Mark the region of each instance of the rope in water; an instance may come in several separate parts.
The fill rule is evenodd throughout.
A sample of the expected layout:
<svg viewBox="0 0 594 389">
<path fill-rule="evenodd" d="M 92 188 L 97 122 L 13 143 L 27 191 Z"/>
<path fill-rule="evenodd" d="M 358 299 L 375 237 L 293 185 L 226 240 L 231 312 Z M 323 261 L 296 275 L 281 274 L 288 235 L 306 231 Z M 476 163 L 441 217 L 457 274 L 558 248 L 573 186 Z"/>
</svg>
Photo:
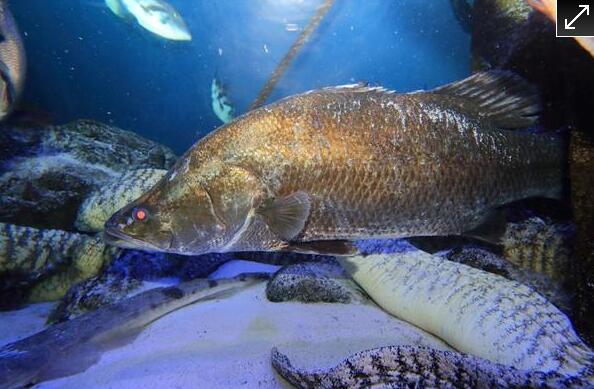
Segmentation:
<svg viewBox="0 0 594 389">
<path fill-rule="evenodd" d="M 285 72 L 292 61 L 297 55 L 313 33 L 318 27 L 323 19 L 334 3 L 334 0 L 325 0 L 323 4 L 312 18 L 309 23 L 299 36 L 277 67 L 257 97 L 250 107 L 250 110 L 257 108 L 264 104 L 281 77 Z"/>
</svg>

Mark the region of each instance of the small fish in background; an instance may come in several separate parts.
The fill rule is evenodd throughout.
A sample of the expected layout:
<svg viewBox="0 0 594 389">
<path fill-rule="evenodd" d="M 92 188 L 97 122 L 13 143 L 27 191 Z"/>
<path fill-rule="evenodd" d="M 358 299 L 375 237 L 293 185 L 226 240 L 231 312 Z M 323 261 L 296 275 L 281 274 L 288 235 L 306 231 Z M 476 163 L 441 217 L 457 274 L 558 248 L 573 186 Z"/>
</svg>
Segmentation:
<svg viewBox="0 0 594 389">
<path fill-rule="evenodd" d="M 105 225 L 106 236 L 141 249 L 194 255 L 212 252 L 247 251 L 285 251 L 347 255 L 357 252 L 349 240 L 457 235 L 480 236 L 478 227 L 492 219 L 499 207 L 520 199 L 539 196 L 559 198 L 562 189 L 563 149 L 561 140 L 556 137 L 522 131 L 535 123 L 540 109 L 535 91 L 520 78 L 509 72 L 494 71 L 476 74 L 464 80 L 431 90 L 400 94 L 375 87 L 350 85 L 320 89 L 283 99 L 273 104 L 249 112 L 205 137 L 186 153 L 156 186 L 111 217 Z"/>
<path fill-rule="evenodd" d="M 212 108 L 217 117 L 224 123 L 230 122 L 234 117 L 234 108 L 226 92 L 226 90 L 222 83 L 215 77 L 212 81 L 211 88 L 211 92 Z"/>
<path fill-rule="evenodd" d="M 25 78 L 26 68 L 26 57 L 23 42 L 15 20 L 8 8 L 8 2 L 5 0 L 0 0 L 0 120 L 4 119 L 7 115 L 11 113 L 15 103 L 22 93 Z"/>
<path fill-rule="evenodd" d="M 535 9 L 539 11 L 545 15 L 555 23 L 557 16 L 557 0 L 528 0 L 528 3 Z M 594 37 L 575 37 L 576 41 L 594 58 Z"/>
<path fill-rule="evenodd" d="M 116 15 L 123 18 L 132 17 L 137 21 L 139 25 L 156 35 L 169 40 L 180 41 L 189 41 L 193 39 L 187 26 L 179 12 L 173 6 L 162 0 L 105 0 L 106 4 L 111 11 Z"/>
</svg>

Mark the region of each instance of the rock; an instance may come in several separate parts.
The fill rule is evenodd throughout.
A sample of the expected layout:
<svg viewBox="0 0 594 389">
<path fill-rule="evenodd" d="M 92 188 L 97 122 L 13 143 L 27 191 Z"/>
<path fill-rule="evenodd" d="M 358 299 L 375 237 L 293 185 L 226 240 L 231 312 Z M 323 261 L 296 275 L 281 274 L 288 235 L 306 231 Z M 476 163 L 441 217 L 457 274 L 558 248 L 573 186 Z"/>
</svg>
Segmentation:
<svg viewBox="0 0 594 389">
<path fill-rule="evenodd" d="M 268 284 L 266 290 L 266 295 L 269 301 L 274 302 L 297 301 L 308 303 L 316 303 L 320 302 L 331 303 L 350 303 L 367 301 L 365 294 L 350 278 L 336 261 L 332 260 L 316 263 L 306 263 L 286 266 L 276 272 Z"/>
<path fill-rule="evenodd" d="M 16 128 L 6 128 L 2 130 L 0 145 L 4 153 L 0 153 L 0 221 L 15 224 L 41 228 L 50 228 L 76 231 L 74 224 L 78 210 L 86 197 L 131 169 L 149 168 L 154 169 L 167 169 L 174 163 L 175 155 L 166 147 L 145 139 L 133 133 L 91 121 L 81 120 L 66 125 L 32 129 Z"/>
<path fill-rule="evenodd" d="M 110 273 L 90 278 L 71 287 L 51 313 L 48 319 L 48 323 L 52 324 L 70 320 L 85 313 L 94 311 L 105 305 L 112 304 L 131 296 L 141 290 L 143 283 L 136 279 L 125 277 L 120 274 L 115 274 Z"/>
<path fill-rule="evenodd" d="M 580 128 L 592 134 L 594 112 L 591 108 L 591 96 L 594 85 L 594 72 L 592 72 L 592 57 L 574 39 L 556 39 L 555 34 L 555 23 L 538 11 L 532 9 L 527 0 L 474 0 L 472 20 L 472 71 L 484 70 L 490 68 L 511 70 L 532 83 L 540 92 L 543 108 L 539 126 L 551 131 L 569 127 Z"/>
<path fill-rule="evenodd" d="M 554 44 L 554 26 L 548 21 L 544 15 L 534 11 L 527 1 L 521 0 L 476 0 L 473 7 L 472 20 L 472 43 L 473 69 L 477 70 L 491 67 L 496 68 L 515 66 L 519 63 L 523 65 L 526 61 L 527 52 L 530 48 L 535 49 L 543 47 L 547 43 Z"/>
<path fill-rule="evenodd" d="M 125 173 L 90 194 L 79 208 L 75 223 L 75 227 L 80 231 L 95 232 L 102 231 L 105 223 L 109 217 L 117 211 L 140 196 L 154 185 L 166 174 L 167 170 L 159 169 L 137 169 Z"/>
<path fill-rule="evenodd" d="M 531 288 L 543 296 L 558 308 L 565 314 L 571 314 L 571 297 L 568 291 L 564 289 L 560 283 L 555 281 L 545 274 L 535 273 L 529 270 L 522 269 L 499 256 L 483 249 L 470 247 L 464 247 L 451 250 L 444 254 L 445 259 L 455 262 L 464 264 L 481 270 L 499 275 L 506 278 L 523 284 Z"/>
<path fill-rule="evenodd" d="M 44 156 L 36 156 L 15 161 L 11 165 L 9 170 L 0 175 L 0 220 L 7 223 L 25 225 L 38 228 L 52 228 L 70 231 L 75 231 L 74 222 L 79 206 L 90 192 L 110 182 L 118 173 L 112 170 L 86 164 L 73 159 L 70 155 L 63 153 Z"/>
<path fill-rule="evenodd" d="M 95 275 L 109 263 L 117 250 L 106 246 L 100 236 L 90 236 L 58 230 L 42 230 L 26 227 L 0 223 L 0 309 L 13 308 L 26 301 L 33 302 L 53 300 L 61 298 L 70 286 L 85 279 Z"/>
<path fill-rule="evenodd" d="M 95 165 L 103 166 L 109 169 L 123 173 L 130 169 L 139 168 L 170 169 L 177 157 L 169 148 L 140 136 L 135 133 L 90 120 L 80 120 L 61 126 L 51 126 L 44 130 L 34 129 L 38 143 L 34 145 L 47 153 L 66 153 L 72 155 L 73 159 Z M 34 146 L 29 143 L 29 147 Z"/>
</svg>

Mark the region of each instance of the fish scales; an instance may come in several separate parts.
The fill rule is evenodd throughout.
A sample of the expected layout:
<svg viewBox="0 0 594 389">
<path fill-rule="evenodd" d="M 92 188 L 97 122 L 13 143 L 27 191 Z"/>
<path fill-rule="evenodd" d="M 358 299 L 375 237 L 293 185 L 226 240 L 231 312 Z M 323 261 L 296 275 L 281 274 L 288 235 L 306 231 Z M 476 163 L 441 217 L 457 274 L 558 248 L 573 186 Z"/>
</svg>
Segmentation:
<svg viewBox="0 0 594 389">
<path fill-rule="evenodd" d="M 24 86 L 26 75 L 26 56 L 24 47 L 20 33 L 16 22 L 9 9 L 7 1 L 0 1 L 0 31 L 2 38 L 0 42 L 0 91 L 3 100 L 0 106 L 0 120 L 10 113 L 16 100 L 21 96 Z"/>
<path fill-rule="evenodd" d="M 269 111 L 255 112 L 246 126 L 232 126 L 216 134 L 190 155 L 190 170 L 198 170 L 215 158 L 245 168 L 261 179 L 266 187 L 278 197 L 302 190 L 312 194 L 312 212 L 301 239 L 314 240 L 339 237 L 353 239 L 369 235 L 394 235 L 393 224 L 401 225 L 400 235 L 414 235 L 421 230 L 425 233 L 457 233 L 468 220 L 467 210 L 502 204 L 516 198 L 528 197 L 533 187 L 540 187 L 547 182 L 556 184 L 555 177 L 540 177 L 532 165 L 524 163 L 526 154 L 552 152 L 549 138 L 541 139 L 531 135 L 498 132 L 493 129 L 481 130 L 478 122 L 473 123 L 456 112 L 442 112 L 437 117 L 423 108 L 424 103 L 419 97 L 381 96 L 380 106 L 368 99 L 378 93 L 355 92 L 338 94 L 329 91 L 309 94 L 277 104 Z M 401 124 L 405 114 L 396 110 L 387 113 L 380 107 L 383 102 L 409 107 L 405 128 Z M 456 198 L 462 206 L 451 203 L 435 209 L 435 204 L 441 204 L 444 198 Z M 427 124 L 423 129 L 416 125 L 419 120 Z M 472 133 L 481 133 L 480 141 L 473 137 Z M 341 119 L 337 121 L 331 116 L 336 113 Z M 439 224 L 430 220 L 440 219 Z"/>
<path fill-rule="evenodd" d="M 183 156 L 160 184 L 108 221 L 108 234 L 135 241 L 140 247 L 190 254 L 212 251 L 272 250 L 287 247 L 287 243 L 370 238 L 460 234 L 480 225 L 490 210 L 512 201 L 533 196 L 556 197 L 561 190 L 562 156 L 559 140 L 551 136 L 504 129 L 526 127 L 532 123 L 533 99 L 509 95 L 497 89 L 471 99 L 465 95 L 484 85 L 506 89 L 514 78 L 501 82 L 497 77 L 481 74 L 433 91 L 403 94 L 357 85 L 322 89 L 287 98 L 243 115 L 204 138 Z M 151 214 L 150 220 L 134 224 L 132 212 L 139 207 Z"/>
</svg>

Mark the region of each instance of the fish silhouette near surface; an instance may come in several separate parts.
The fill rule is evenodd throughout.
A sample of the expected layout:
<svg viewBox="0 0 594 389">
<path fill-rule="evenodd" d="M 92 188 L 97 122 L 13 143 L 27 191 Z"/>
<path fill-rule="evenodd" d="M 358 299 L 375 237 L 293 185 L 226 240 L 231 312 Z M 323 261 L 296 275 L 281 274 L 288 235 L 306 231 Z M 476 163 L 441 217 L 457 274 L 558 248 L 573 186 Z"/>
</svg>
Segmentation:
<svg viewBox="0 0 594 389">
<path fill-rule="evenodd" d="M 481 225 L 496 208 L 519 199 L 538 196 L 557 198 L 561 193 L 563 157 L 561 141 L 557 137 L 520 130 L 534 125 L 539 108 L 537 96 L 529 85 L 511 73 L 496 71 L 476 74 L 466 79 L 433 90 L 399 94 L 379 88 L 351 85 L 321 89 L 290 97 L 247 113 L 203 138 L 181 157 L 164 178 L 144 195 L 115 214 L 106 223 L 106 236 L 113 242 L 144 249 L 195 255 L 208 252 L 288 250 L 292 251 L 348 255 L 356 252 L 349 241 L 358 239 L 462 234 Z"/>
<path fill-rule="evenodd" d="M 11 113 L 16 102 L 22 93 L 26 74 L 26 57 L 23 42 L 15 20 L 8 8 L 8 2 L 5 0 L 0 0 L 0 121 Z"/>
<path fill-rule="evenodd" d="M 182 41 L 190 41 L 192 37 L 185 22 L 179 12 L 173 6 L 162 0 L 105 0 L 107 7 L 115 14 L 123 18 L 129 17 L 133 17 L 140 26 L 156 35 L 169 40 Z"/>
<path fill-rule="evenodd" d="M 230 100 L 227 93 L 226 89 L 220 81 L 216 77 L 212 79 L 211 88 L 211 100 L 213 111 L 222 123 L 227 123 L 234 119 L 235 114 L 233 105 Z"/>
</svg>

